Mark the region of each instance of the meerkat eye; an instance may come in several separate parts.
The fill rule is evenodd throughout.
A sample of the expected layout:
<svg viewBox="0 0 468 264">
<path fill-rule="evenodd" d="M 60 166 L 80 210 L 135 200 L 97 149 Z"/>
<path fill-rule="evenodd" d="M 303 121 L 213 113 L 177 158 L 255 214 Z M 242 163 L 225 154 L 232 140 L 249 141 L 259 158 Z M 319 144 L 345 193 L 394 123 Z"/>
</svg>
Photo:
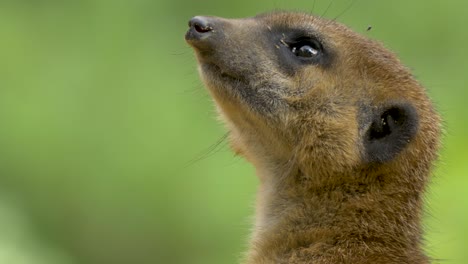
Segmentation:
<svg viewBox="0 0 468 264">
<path fill-rule="evenodd" d="M 298 57 L 307 58 L 313 58 L 320 54 L 321 49 L 321 45 L 316 41 L 312 40 L 301 40 L 297 42 L 290 44 L 291 52 Z"/>
<path fill-rule="evenodd" d="M 308 45 L 306 45 L 299 47 L 300 48 L 294 47 L 292 49 L 292 51 L 296 56 L 301 57 L 308 57 L 308 58 L 316 56 L 319 52 L 315 49 Z"/>
</svg>

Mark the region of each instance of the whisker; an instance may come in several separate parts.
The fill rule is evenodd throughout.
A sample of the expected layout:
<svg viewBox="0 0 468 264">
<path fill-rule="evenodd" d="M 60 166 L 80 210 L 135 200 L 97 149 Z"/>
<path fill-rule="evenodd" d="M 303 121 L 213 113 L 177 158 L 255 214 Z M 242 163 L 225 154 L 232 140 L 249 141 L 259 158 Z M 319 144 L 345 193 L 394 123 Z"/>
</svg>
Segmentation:
<svg viewBox="0 0 468 264">
<path fill-rule="evenodd" d="M 199 84 L 200 85 L 195 85 L 191 88 L 188 88 L 180 91 L 181 94 L 188 94 L 191 96 L 195 96 L 197 97 L 193 99 L 199 100 L 204 99 L 209 99 L 210 97 L 208 93 L 204 92 L 205 89 L 204 89 L 203 85 Z"/>
<path fill-rule="evenodd" d="M 332 5 L 334 1 L 335 0 L 330 0 L 330 3 L 329 4 L 322 15 L 319 17 L 324 17 Z"/>
<path fill-rule="evenodd" d="M 188 46 L 184 46 L 184 48 L 182 48 L 176 51 L 172 51 L 168 54 L 176 56 L 182 55 L 185 55 L 189 53 L 191 53 L 191 48 Z"/>
<path fill-rule="evenodd" d="M 342 11 L 339 15 L 332 19 L 332 21 L 335 21 L 343 15 L 354 6 L 354 5 L 357 1 L 356 0 L 352 0 L 350 4 L 346 7 L 344 11 Z"/>
<path fill-rule="evenodd" d="M 192 159 L 183 166 L 187 167 L 191 166 L 197 162 L 198 162 L 209 157 L 227 145 L 227 141 L 226 140 L 229 134 L 230 133 L 226 133 L 222 136 L 212 145 L 197 155 L 199 157 L 196 157 Z"/>
</svg>

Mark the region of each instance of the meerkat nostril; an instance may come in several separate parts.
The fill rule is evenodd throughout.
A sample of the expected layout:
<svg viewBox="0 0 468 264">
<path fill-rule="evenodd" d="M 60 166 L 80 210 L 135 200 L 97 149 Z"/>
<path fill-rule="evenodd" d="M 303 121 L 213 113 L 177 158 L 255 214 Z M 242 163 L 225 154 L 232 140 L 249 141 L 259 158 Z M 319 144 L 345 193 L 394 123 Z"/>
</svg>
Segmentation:
<svg viewBox="0 0 468 264">
<path fill-rule="evenodd" d="M 208 26 L 204 26 L 197 24 L 195 24 L 194 27 L 196 31 L 200 33 L 204 33 L 208 32 L 212 30 L 212 28 Z"/>
<path fill-rule="evenodd" d="M 205 33 L 209 32 L 213 30 L 213 29 L 210 24 L 209 26 L 208 19 L 205 17 L 198 16 L 193 18 L 189 21 L 189 26 L 197 32 L 200 33 Z"/>
<path fill-rule="evenodd" d="M 217 23 L 217 19 L 212 17 L 197 16 L 190 19 L 188 24 L 189 28 L 185 36 L 186 41 L 195 48 L 200 48 L 205 49 L 209 47 L 215 38 L 212 33 L 213 33 L 215 27 L 219 29 L 220 27 Z"/>
</svg>

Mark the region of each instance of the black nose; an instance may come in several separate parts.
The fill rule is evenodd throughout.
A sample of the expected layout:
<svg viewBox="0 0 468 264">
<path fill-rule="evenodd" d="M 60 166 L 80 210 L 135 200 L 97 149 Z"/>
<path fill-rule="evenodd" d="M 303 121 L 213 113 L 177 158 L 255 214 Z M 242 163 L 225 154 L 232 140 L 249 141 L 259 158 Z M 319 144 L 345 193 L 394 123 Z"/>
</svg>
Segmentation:
<svg viewBox="0 0 468 264">
<path fill-rule="evenodd" d="M 215 19 L 211 17 L 196 16 L 189 20 L 189 27 L 190 27 L 185 36 L 186 40 L 191 44 L 203 42 L 203 43 L 209 41 L 212 37 L 214 30 Z"/>
<path fill-rule="evenodd" d="M 209 20 L 207 17 L 195 16 L 197 17 L 193 17 L 189 22 L 189 27 L 198 33 L 202 34 L 207 33 L 212 31 L 213 29 L 212 25 L 209 24 Z"/>
</svg>

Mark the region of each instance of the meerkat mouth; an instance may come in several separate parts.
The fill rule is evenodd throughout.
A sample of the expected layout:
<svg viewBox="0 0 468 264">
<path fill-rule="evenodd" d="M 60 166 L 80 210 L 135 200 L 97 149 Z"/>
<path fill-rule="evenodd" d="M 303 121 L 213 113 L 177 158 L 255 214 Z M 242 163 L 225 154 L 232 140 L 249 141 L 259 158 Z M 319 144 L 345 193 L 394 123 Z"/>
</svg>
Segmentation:
<svg viewBox="0 0 468 264">
<path fill-rule="evenodd" d="M 246 86 L 249 82 L 246 78 L 239 75 L 234 74 L 225 70 L 216 64 L 214 63 L 204 63 L 202 66 L 202 71 L 210 76 L 210 78 L 213 78 L 224 83 L 230 84 L 232 85 L 239 86 L 239 84 L 242 84 L 242 86 Z"/>
</svg>

